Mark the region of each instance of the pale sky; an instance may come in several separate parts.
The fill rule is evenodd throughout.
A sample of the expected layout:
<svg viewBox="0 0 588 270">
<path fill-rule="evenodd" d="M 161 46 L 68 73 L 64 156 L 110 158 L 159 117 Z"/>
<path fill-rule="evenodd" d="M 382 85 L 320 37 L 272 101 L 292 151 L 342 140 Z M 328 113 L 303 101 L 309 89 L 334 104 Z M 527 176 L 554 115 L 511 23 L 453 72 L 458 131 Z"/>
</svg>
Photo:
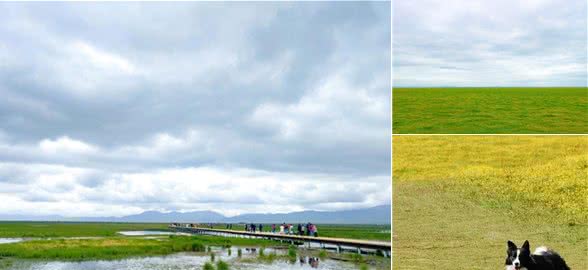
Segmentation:
<svg viewBox="0 0 588 270">
<path fill-rule="evenodd" d="M 134 214 L 147 210 L 172 211 L 213 210 L 230 215 L 247 212 L 287 212 L 307 209 L 330 210 L 361 208 L 390 203 L 390 22 L 390 4 L 386 2 L 176 3 L 7 3 L 0 3 L 0 208 L 0 214 L 87 216 L 116 216 Z"/>
<path fill-rule="evenodd" d="M 393 1 L 393 86 L 587 86 L 587 0 L 495 0 L 491 1 L 485 0 L 412 0 L 410 1 Z"/>
</svg>

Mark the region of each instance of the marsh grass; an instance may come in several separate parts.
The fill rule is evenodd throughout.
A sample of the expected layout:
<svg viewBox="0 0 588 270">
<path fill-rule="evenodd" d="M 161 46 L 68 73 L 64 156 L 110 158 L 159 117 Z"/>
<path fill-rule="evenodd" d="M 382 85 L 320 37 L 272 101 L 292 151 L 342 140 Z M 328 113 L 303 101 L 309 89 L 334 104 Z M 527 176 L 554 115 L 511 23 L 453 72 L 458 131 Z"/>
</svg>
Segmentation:
<svg viewBox="0 0 588 270">
<path fill-rule="evenodd" d="M 319 255 L 318 255 L 321 260 L 322 260 L 326 259 L 328 254 L 327 253 L 325 250 L 320 250 L 319 253 Z"/>
<path fill-rule="evenodd" d="M 215 269 L 214 265 L 209 262 L 206 262 L 203 266 L 203 270 L 215 270 Z"/>
<path fill-rule="evenodd" d="M 219 260 L 216 265 L 216 269 L 219 270 L 229 270 L 229 265 L 225 262 L 221 260 Z"/>
<path fill-rule="evenodd" d="M 270 253 L 268 256 L 267 254 L 266 260 L 270 262 L 270 263 L 274 261 L 278 258 L 277 254 L 274 252 Z"/>
<path fill-rule="evenodd" d="M 251 246 L 265 244 L 275 244 L 266 240 L 256 239 L 226 238 L 210 236 L 169 236 L 171 237 L 156 239 L 149 239 L 133 237 L 114 237 L 98 239 L 70 239 L 38 240 L 7 244 L 0 245 L 0 257 L 8 257 L 32 259 L 86 260 L 97 259 L 117 259 L 136 256 L 143 256 L 164 255 L 179 252 L 206 252 L 205 246 L 221 246 L 229 244 L 236 245 L 246 245 Z M 214 252 L 210 254 L 214 257 Z"/>
<path fill-rule="evenodd" d="M 355 253 L 346 253 L 346 257 L 353 262 L 357 264 L 360 264 L 365 262 L 365 257 L 359 254 Z"/>
<path fill-rule="evenodd" d="M 290 260 L 291 261 L 295 261 L 297 257 L 297 247 L 293 245 L 291 245 L 288 247 L 288 251 L 287 255 Z"/>
<path fill-rule="evenodd" d="M 272 252 L 268 254 L 266 254 L 264 248 L 262 248 L 264 247 L 260 248 L 257 258 L 258 261 L 266 263 L 271 263 L 275 261 L 275 260 L 279 258 L 277 254 L 274 252 Z"/>
<path fill-rule="evenodd" d="M 534 133 L 555 134 L 588 133 L 588 87 L 552 87 L 518 88 L 497 87 L 493 88 L 393 88 L 393 134 L 452 134 L 457 133 L 464 134 L 525 134 Z"/>
</svg>

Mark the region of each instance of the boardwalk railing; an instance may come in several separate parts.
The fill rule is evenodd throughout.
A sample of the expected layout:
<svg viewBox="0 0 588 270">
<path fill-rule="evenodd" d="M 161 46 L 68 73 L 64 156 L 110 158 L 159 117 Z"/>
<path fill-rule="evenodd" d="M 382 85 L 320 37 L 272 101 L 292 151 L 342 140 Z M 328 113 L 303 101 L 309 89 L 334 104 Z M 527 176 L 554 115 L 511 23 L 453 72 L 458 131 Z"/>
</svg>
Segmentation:
<svg viewBox="0 0 588 270">
<path fill-rule="evenodd" d="M 265 232 L 254 232 L 230 230 L 205 228 L 197 227 L 192 227 L 188 224 L 178 224 L 174 225 L 170 225 L 169 228 L 174 231 L 195 234 L 202 234 L 222 236 L 233 237 L 259 238 L 284 242 L 289 242 L 293 244 L 298 243 L 303 243 L 311 248 L 312 244 L 321 248 L 334 249 L 338 252 L 353 250 L 360 254 L 370 252 L 378 252 L 384 256 L 389 257 L 391 253 L 391 242 L 375 241 L 352 239 L 338 238 L 305 236 L 284 234 Z"/>
</svg>

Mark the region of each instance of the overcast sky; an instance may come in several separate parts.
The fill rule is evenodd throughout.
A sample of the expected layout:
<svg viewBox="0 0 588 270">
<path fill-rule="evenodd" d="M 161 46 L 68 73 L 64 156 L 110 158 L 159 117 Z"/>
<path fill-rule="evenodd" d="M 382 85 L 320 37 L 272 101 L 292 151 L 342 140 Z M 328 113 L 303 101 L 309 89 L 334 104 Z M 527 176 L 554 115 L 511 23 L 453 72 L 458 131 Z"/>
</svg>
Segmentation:
<svg viewBox="0 0 588 270">
<path fill-rule="evenodd" d="M 495 0 L 491 1 L 485 0 L 413 0 L 411 1 L 393 1 L 393 72 L 395 86 L 587 86 L 587 0 Z"/>
<path fill-rule="evenodd" d="M 139 213 L 145 210 L 175 211 L 214 210 L 230 215 L 246 212 L 286 212 L 306 209 L 331 210 L 367 207 L 390 203 L 390 121 L 389 117 L 390 51 L 390 4 L 386 2 L 353 3 L 283 2 L 270 3 L 0 3 L 0 202 L 0 214 L 87 216 L 116 216 Z"/>
</svg>

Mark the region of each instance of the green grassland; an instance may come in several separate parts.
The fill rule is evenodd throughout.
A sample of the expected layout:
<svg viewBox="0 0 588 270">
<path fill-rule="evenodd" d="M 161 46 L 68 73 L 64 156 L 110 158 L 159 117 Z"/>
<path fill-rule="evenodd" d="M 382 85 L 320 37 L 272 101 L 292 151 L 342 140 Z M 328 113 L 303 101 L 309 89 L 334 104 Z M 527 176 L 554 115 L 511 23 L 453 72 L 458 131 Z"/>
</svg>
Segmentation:
<svg viewBox="0 0 588 270">
<path fill-rule="evenodd" d="M 393 233 L 394 249 L 394 269 L 454 269 L 458 265 L 471 269 L 502 269 L 506 252 L 506 241 L 510 239 L 520 243 L 528 239 L 533 247 L 546 245 L 559 251 L 568 262 L 572 269 L 588 269 L 588 173 L 588 136 L 393 136 L 393 171 L 394 229 Z"/>
<path fill-rule="evenodd" d="M 164 231 L 168 231 L 168 224 L 158 223 L 136 223 L 76 222 L 40 222 L 0 221 L 0 237 L 70 237 L 117 236 L 117 232 L 122 231 L 151 230 Z M 389 241 L 391 239 L 390 235 L 391 225 L 347 225 L 325 224 L 316 225 L 319 230 L 320 236 L 330 237 L 371 240 Z M 244 224 L 233 224 L 232 230 L 244 230 Z M 217 229 L 226 229 L 226 224 L 215 224 L 213 227 Z M 270 230 L 271 224 L 265 224 L 264 231 Z"/>
<path fill-rule="evenodd" d="M 391 241 L 391 225 L 317 225 L 319 231 L 320 237 L 327 237 L 346 238 L 367 240 L 384 241 Z"/>
<path fill-rule="evenodd" d="M 167 230 L 168 224 L 158 223 L 104 223 L 98 222 L 94 223 L 70 222 L 18 222 L 0 221 L 0 237 L 71 237 L 116 236 L 119 231 L 154 230 Z"/>
<path fill-rule="evenodd" d="M 557 88 L 540 87 L 536 88 L 393 88 L 393 134 L 530 134 L 534 133 L 545 134 L 588 134 L 588 87 L 563 87 Z"/>
</svg>

